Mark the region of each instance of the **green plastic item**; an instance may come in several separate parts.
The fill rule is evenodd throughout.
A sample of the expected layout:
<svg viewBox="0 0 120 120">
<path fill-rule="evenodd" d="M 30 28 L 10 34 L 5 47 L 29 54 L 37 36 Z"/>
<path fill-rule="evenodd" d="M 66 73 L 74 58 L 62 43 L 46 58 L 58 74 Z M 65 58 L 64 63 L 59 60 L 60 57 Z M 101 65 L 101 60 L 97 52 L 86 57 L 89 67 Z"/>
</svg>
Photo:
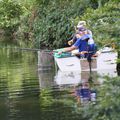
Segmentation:
<svg viewBox="0 0 120 120">
<path fill-rule="evenodd" d="M 61 54 L 59 54 L 57 53 L 61 51 L 65 48 L 61 48 L 61 49 L 54 50 L 54 57 L 58 58 L 62 58 L 71 57 L 72 56 L 70 52 L 64 52 Z"/>
</svg>

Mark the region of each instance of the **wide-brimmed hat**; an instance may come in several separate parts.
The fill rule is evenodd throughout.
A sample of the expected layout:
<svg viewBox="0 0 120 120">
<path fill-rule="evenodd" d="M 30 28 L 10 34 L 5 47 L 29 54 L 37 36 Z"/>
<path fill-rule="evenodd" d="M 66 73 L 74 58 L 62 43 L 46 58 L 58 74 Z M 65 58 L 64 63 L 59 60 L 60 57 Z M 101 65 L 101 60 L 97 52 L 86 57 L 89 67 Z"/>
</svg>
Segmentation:
<svg viewBox="0 0 120 120">
<path fill-rule="evenodd" d="M 79 21 L 77 27 L 78 28 L 80 28 L 86 25 L 86 21 Z"/>
</svg>

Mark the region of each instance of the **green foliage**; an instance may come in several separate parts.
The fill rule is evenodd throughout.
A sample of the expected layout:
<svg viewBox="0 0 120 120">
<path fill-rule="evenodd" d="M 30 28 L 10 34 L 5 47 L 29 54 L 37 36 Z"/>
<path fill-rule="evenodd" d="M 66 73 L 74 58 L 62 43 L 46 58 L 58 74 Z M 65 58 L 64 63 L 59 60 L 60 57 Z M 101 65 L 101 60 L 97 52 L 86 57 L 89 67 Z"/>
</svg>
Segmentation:
<svg viewBox="0 0 120 120">
<path fill-rule="evenodd" d="M 63 47 L 66 45 L 67 41 L 75 31 L 74 32 L 74 27 L 78 22 L 79 20 L 83 20 L 87 21 L 87 27 L 93 31 L 93 36 L 96 42 L 101 46 L 110 43 L 114 43 L 118 46 L 119 39 L 118 35 L 120 35 L 118 31 L 120 30 L 119 26 L 120 24 L 120 14 L 119 12 L 120 4 L 118 0 L 65 0 L 31 0 L 17 0 L 2 0 L 0 5 L 0 16 L 1 14 L 0 23 L 0 27 L 9 33 L 13 33 L 18 27 L 19 25 L 19 29 L 17 33 L 16 32 L 17 36 L 21 36 L 26 39 L 29 39 L 31 46 L 35 46 L 36 47 L 53 49 Z M 115 47 L 119 49 L 119 46 Z M 21 13 L 22 15 L 20 19 L 20 17 Z"/>
<path fill-rule="evenodd" d="M 89 6 L 89 1 L 87 0 L 84 1 L 80 0 L 70 0 L 64 1 L 66 0 L 60 0 L 46 1 L 42 0 L 44 1 L 40 1 L 38 5 L 39 5 L 38 12 L 37 12 L 38 14 L 34 22 L 34 29 L 33 27 L 35 34 L 35 40 L 37 47 L 43 48 L 46 47 L 53 48 L 63 47 L 65 43 L 72 34 L 73 32 L 74 34 L 74 25 L 72 22 L 73 19 L 78 16 L 79 17 L 83 14 L 84 10 Z M 48 3 L 46 6 L 46 2 Z"/>
<path fill-rule="evenodd" d="M 35 40 L 34 45 L 35 43 L 37 47 L 41 47 L 42 48 L 46 47 L 53 48 L 51 47 L 58 48 L 63 47 L 67 40 L 74 32 L 74 25 L 76 25 L 77 24 L 79 20 L 83 20 L 87 21 L 88 25 L 88 26 L 93 32 L 94 38 L 97 43 L 101 46 L 104 44 L 108 44 L 108 40 L 111 45 L 114 42 L 120 40 L 118 39 L 119 33 L 116 31 L 119 31 L 119 6 L 118 2 L 114 1 L 106 0 L 98 0 L 100 1 L 92 0 L 94 1 L 87 0 L 83 1 L 73 0 L 63 1 L 65 0 L 57 0 L 49 1 L 51 0 L 43 1 L 45 0 L 38 1 L 36 0 L 38 4 L 39 8 L 38 9 L 38 15 L 35 20 L 34 22 L 33 31 L 35 34 Z M 86 10 L 85 14 L 84 12 Z M 83 12 L 84 13 L 84 17 L 83 14 Z"/>
<path fill-rule="evenodd" d="M 118 31 L 120 31 L 120 11 L 119 13 L 120 9 L 120 3 L 108 1 L 110 2 L 107 3 L 102 7 L 95 10 L 91 9 L 88 8 L 85 13 L 84 16 L 81 17 L 81 19 L 83 19 L 87 21 L 89 27 L 93 32 L 94 37 L 95 41 L 99 43 L 100 45 L 104 45 L 109 43 L 110 44 L 114 42 L 114 43 L 118 43 L 120 34 Z"/>
<path fill-rule="evenodd" d="M 11 0 L 3 0 L 1 1 L 0 2 L 0 17 L 1 15 L 0 20 L 0 28 L 4 30 L 6 33 L 10 34 L 14 32 L 17 28 L 19 24 L 20 20 L 19 22 L 20 16 L 22 13 L 22 7 L 18 4 L 15 2 Z"/>
</svg>

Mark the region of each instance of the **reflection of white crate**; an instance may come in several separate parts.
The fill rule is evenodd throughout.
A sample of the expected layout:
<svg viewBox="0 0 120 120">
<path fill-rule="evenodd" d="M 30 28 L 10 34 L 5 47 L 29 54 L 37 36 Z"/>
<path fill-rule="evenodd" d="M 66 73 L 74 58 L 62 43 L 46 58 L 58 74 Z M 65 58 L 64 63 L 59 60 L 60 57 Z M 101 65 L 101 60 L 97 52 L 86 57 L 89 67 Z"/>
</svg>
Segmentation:
<svg viewBox="0 0 120 120">
<path fill-rule="evenodd" d="M 61 70 L 58 70 L 56 75 L 54 79 L 56 83 L 56 84 L 60 85 L 71 84 L 77 84 L 81 82 L 81 75 L 79 71 L 66 71 L 62 72 Z"/>
</svg>

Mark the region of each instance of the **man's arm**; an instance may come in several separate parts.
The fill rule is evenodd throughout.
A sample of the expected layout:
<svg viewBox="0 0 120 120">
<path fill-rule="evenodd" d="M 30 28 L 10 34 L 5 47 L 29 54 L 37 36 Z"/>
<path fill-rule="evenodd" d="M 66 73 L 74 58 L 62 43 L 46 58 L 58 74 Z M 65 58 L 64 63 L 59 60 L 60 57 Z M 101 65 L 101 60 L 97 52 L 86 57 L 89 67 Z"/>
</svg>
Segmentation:
<svg viewBox="0 0 120 120">
<path fill-rule="evenodd" d="M 64 47 L 63 52 L 72 52 L 70 51 L 74 50 L 78 48 L 76 46 L 72 46 L 70 47 L 65 48 Z"/>
<path fill-rule="evenodd" d="M 58 53 L 59 54 L 63 53 L 64 52 L 72 52 L 70 51 L 74 50 L 78 48 L 76 46 L 73 46 L 65 48 L 63 50 Z"/>
</svg>

